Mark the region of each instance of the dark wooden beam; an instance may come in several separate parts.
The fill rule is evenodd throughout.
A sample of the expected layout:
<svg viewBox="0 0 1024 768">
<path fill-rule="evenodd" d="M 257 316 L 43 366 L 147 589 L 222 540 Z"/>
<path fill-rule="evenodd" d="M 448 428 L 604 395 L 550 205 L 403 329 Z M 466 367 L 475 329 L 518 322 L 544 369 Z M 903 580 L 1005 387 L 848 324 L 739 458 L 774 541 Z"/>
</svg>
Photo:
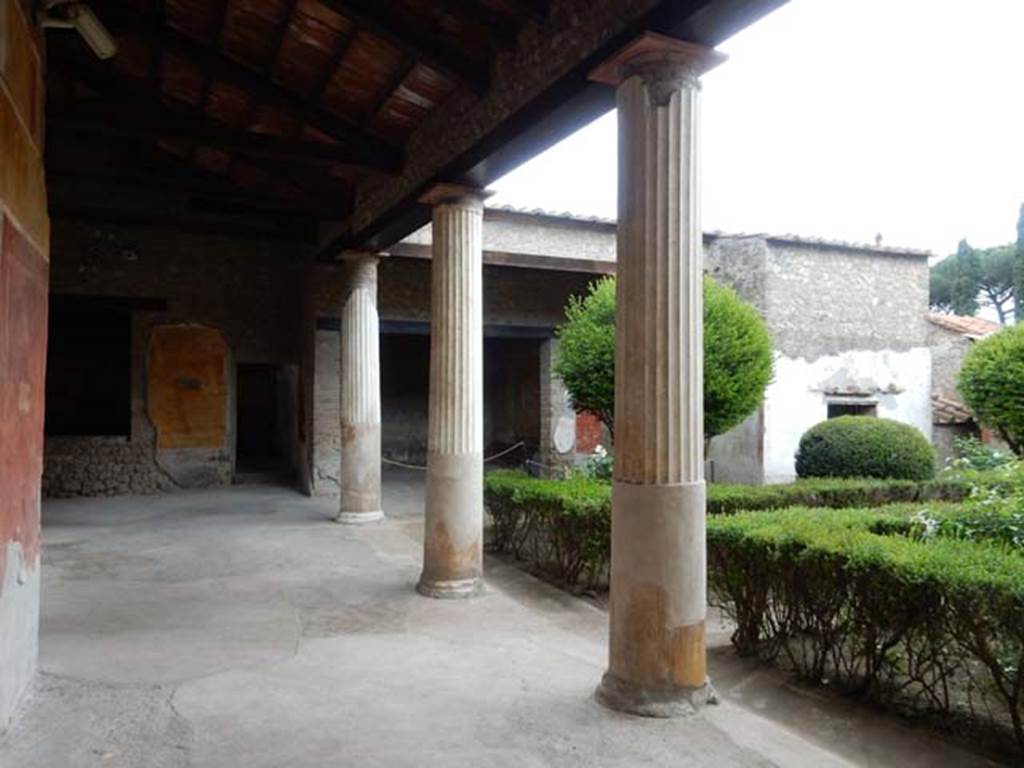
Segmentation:
<svg viewBox="0 0 1024 768">
<path fill-rule="evenodd" d="M 216 16 L 211 37 L 212 44 L 219 50 L 223 47 L 223 32 L 226 21 L 228 6 L 228 0 L 216 0 Z M 199 102 L 199 111 L 205 114 L 207 110 L 210 92 L 214 79 L 208 72 L 204 70 Z M 193 150 L 192 157 L 194 162 L 198 149 L 198 144 Z"/>
<path fill-rule="evenodd" d="M 112 111 L 107 114 L 69 118 L 51 117 L 48 121 L 47 129 L 58 134 L 69 132 L 81 134 L 128 138 L 159 139 L 181 139 L 251 157 L 346 164 L 384 170 L 394 170 L 395 166 L 371 165 L 348 147 L 313 141 L 305 141 L 221 127 L 211 121 L 187 117 L 151 104 L 145 111 Z"/>
<path fill-rule="evenodd" d="M 57 198 L 65 183 L 89 186 L 124 188 L 126 195 L 137 194 L 141 191 L 174 192 L 197 202 L 211 202 L 216 206 L 240 210 L 276 212 L 286 214 L 302 214 L 325 218 L 343 216 L 345 206 L 340 194 L 333 198 L 334 206 L 327 205 L 323 198 L 293 197 L 243 189 L 221 176 L 185 165 L 159 167 L 151 164 L 131 163 L 115 168 L 105 164 L 90 163 L 82 158 L 62 157 L 58 159 L 48 159 L 46 166 L 47 181 Z"/>
<path fill-rule="evenodd" d="M 416 59 L 409 54 L 404 54 L 402 59 L 396 68 L 392 76 L 378 95 L 373 104 L 368 108 L 364 125 L 369 127 L 384 106 L 416 65 Z"/>
<path fill-rule="evenodd" d="M 436 30 L 424 27 L 377 0 L 319 0 L 322 4 L 343 15 L 353 22 L 413 55 L 417 59 L 478 92 L 486 91 L 490 79 L 489 62 L 481 62 L 469 57 L 454 47 L 441 42 Z"/>
<path fill-rule="evenodd" d="M 110 135 L 111 130 L 122 136 L 183 138 L 257 157 L 316 160 L 350 164 L 385 171 L 396 171 L 400 164 L 400 154 L 391 148 L 386 151 L 344 143 L 332 145 L 319 142 L 301 142 L 231 129 L 214 123 L 203 116 L 187 115 L 170 109 L 154 94 L 130 78 L 120 76 L 67 54 L 58 46 L 50 46 L 49 62 L 68 71 L 94 90 L 109 97 L 117 111 L 110 114 L 94 114 L 92 118 L 83 120 L 52 117 L 49 127 L 70 127 L 76 130 Z"/>
<path fill-rule="evenodd" d="M 165 51 L 172 51 L 194 62 L 210 75 L 227 81 L 248 92 L 250 97 L 288 113 L 297 119 L 302 120 L 339 142 L 366 156 L 369 161 L 387 159 L 386 164 L 401 163 L 401 149 L 365 132 L 354 119 L 346 119 L 315 105 L 311 106 L 304 97 L 278 85 L 260 72 L 249 68 L 205 44 L 169 26 L 158 27 L 151 17 L 125 11 L 113 6 L 104 6 L 103 20 L 115 34 L 131 34 L 145 39 L 151 46 L 158 45 Z"/>
<path fill-rule="evenodd" d="M 265 215 L 242 217 L 203 216 L 198 214 L 169 211 L 144 211 L 113 209 L 100 206 L 72 203 L 50 203 L 49 215 L 55 219 L 67 219 L 129 227 L 164 229 L 234 236 L 253 239 L 275 239 L 310 243 L 315 240 L 316 232 L 315 222 L 296 219 L 279 219 Z"/>
<path fill-rule="evenodd" d="M 440 0 L 441 7 L 461 22 L 470 24 L 482 32 L 486 33 L 494 48 L 508 48 L 514 44 L 519 31 L 511 22 L 507 16 L 484 5 L 477 0 Z"/>
<path fill-rule="evenodd" d="M 349 27 L 341 36 L 337 43 L 327 64 L 322 71 L 320 76 L 314 83 L 310 89 L 306 103 L 306 112 L 318 109 L 323 96 L 327 89 L 335 73 L 340 66 L 358 32 L 358 26 L 352 21 Z"/>
<path fill-rule="evenodd" d="M 161 72 L 163 51 L 162 46 L 158 42 L 150 47 L 150 63 L 149 80 L 151 85 L 156 91 L 160 91 L 162 87 Z M 153 0 L 153 15 L 154 23 L 158 28 L 163 26 L 165 18 L 165 0 Z"/>
</svg>

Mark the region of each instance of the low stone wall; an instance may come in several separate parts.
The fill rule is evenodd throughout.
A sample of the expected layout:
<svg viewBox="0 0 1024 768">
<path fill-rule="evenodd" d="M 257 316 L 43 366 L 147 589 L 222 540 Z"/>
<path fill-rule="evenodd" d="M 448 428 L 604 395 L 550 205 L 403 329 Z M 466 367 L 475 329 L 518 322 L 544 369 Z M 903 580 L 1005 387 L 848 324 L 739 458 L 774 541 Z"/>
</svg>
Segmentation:
<svg viewBox="0 0 1024 768">
<path fill-rule="evenodd" d="M 173 489 L 176 485 L 154 463 L 152 446 L 140 441 L 131 441 L 125 437 L 48 437 L 45 444 L 42 496 L 52 498 L 133 494 L 150 494 Z"/>
</svg>

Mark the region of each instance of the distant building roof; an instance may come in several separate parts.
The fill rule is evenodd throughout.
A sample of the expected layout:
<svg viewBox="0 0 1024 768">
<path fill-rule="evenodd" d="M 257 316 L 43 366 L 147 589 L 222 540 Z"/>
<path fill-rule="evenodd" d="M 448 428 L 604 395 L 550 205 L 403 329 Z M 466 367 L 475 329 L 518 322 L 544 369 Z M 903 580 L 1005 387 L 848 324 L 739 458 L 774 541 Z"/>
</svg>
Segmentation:
<svg viewBox="0 0 1024 768">
<path fill-rule="evenodd" d="M 870 252 L 891 255 L 921 257 L 931 257 L 931 252 L 926 250 L 902 247 L 896 247 L 787 234 L 751 233 L 728 233 L 720 231 L 709 231 L 704 233 L 704 237 L 713 239 L 732 238 L 760 238 L 770 242 L 814 246 L 851 251 Z M 603 226 L 614 226 L 617 221 L 612 218 L 582 215 L 569 212 L 556 212 L 538 208 L 528 209 L 504 205 L 486 207 L 488 211 L 537 218 Z"/>
<path fill-rule="evenodd" d="M 938 394 L 932 394 L 932 403 L 933 425 L 950 425 L 971 423 L 974 419 L 972 412 L 963 404 L 953 399 L 944 397 Z"/>
<path fill-rule="evenodd" d="M 973 339 L 979 339 L 1001 330 L 1003 326 L 995 322 L 976 317 L 936 313 L 930 313 L 927 319 L 935 325 L 956 332 Z"/>
</svg>

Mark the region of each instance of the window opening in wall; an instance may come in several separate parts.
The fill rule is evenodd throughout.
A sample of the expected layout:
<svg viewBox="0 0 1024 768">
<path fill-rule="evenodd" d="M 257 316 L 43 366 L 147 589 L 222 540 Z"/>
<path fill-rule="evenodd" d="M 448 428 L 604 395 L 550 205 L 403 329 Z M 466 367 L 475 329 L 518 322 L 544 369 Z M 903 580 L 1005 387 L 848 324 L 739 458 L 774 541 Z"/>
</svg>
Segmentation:
<svg viewBox="0 0 1024 768">
<path fill-rule="evenodd" d="M 839 401 L 830 401 L 827 406 L 827 419 L 833 419 L 842 416 L 853 415 L 877 417 L 877 402 Z"/>
<path fill-rule="evenodd" d="M 116 299 L 55 295 L 50 297 L 47 359 L 45 433 L 50 436 L 130 436 L 131 418 L 130 390 L 131 382 L 131 311 L 129 305 Z"/>
</svg>

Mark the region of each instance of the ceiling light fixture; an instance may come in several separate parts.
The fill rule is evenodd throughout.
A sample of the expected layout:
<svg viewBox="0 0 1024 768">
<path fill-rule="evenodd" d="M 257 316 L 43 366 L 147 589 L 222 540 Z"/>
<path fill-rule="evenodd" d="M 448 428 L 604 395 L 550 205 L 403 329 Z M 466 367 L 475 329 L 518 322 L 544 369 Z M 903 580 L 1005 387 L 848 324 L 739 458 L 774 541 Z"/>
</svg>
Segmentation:
<svg viewBox="0 0 1024 768">
<path fill-rule="evenodd" d="M 109 59 L 116 55 L 118 48 L 116 40 L 98 18 L 89 6 L 84 3 L 65 0 L 50 0 L 43 4 L 39 18 L 40 26 L 44 28 L 75 29 L 99 59 Z"/>
</svg>

